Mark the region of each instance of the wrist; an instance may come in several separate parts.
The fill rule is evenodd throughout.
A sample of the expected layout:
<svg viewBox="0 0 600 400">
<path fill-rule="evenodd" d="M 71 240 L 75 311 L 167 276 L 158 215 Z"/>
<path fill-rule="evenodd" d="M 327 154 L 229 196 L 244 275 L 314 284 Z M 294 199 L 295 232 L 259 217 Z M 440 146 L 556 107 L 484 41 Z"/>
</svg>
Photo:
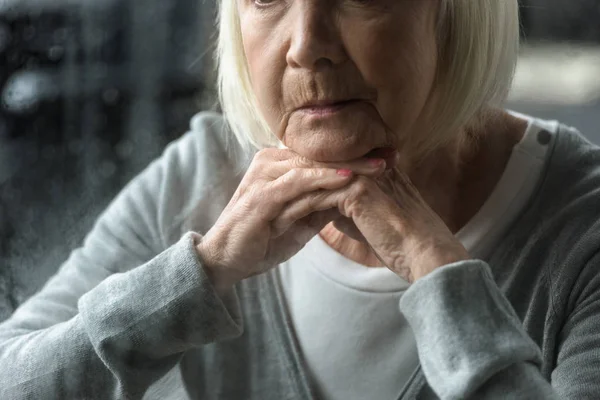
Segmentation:
<svg viewBox="0 0 600 400">
<path fill-rule="evenodd" d="M 211 250 L 211 246 L 207 244 L 204 240 L 201 239 L 196 241 L 195 248 L 196 252 L 202 267 L 212 286 L 220 293 L 229 290 L 236 284 L 238 280 L 234 279 L 220 263 L 219 263 L 214 251 Z"/>
<path fill-rule="evenodd" d="M 453 251 L 437 252 L 425 261 L 417 263 L 415 267 L 411 269 L 412 275 L 415 281 L 423 277 L 444 266 L 452 264 L 457 262 L 471 259 L 471 257 L 461 244 L 460 248 L 454 249 Z"/>
</svg>

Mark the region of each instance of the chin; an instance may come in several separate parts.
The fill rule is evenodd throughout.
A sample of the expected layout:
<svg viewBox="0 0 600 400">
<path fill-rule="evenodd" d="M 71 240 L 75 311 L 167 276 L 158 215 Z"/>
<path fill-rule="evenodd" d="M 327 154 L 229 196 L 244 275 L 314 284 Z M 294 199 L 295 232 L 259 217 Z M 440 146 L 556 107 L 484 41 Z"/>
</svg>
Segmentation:
<svg viewBox="0 0 600 400">
<path fill-rule="evenodd" d="M 288 147 L 302 156 L 320 162 L 340 162 L 352 160 L 362 157 L 376 148 L 390 146 L 389 137 L 381 124 L 374 121 L 356 120 L 345 120 L 311 121 L 298 121 L 290 120 L 290 124 L 286 130 L 284 144 Z"/>
</svg>

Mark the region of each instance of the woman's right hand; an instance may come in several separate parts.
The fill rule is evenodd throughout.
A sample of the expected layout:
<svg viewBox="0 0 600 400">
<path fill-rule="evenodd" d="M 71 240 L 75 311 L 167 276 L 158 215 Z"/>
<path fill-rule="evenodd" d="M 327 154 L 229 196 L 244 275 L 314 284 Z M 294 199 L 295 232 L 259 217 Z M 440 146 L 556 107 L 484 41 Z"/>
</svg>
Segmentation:
<svg viewBox="0 0 600 400">
<path fill-rule="evenodd" d="M 288 220 L 285 227 L 278 223 L 278 218 L 294 200 L 305 196 L 310 193 L 338 190 L 349 184 L 355 174 L 376 177 L 384 172 L 385 162 L 363 158 L 351 162 L 321 163 L 307 159 L 290 150 L 270 148 L 258 151 L 235 193 L 213 227 L 205 234 L 196 247 L 205 269 L 213 284 L 220 289 L 227 289 L 240 280 L 265 272 L 292 257 L 327 224 L 341 216 L 337 209 L 319 210 L 317 205 L 290 225 Z"/>
</svg>

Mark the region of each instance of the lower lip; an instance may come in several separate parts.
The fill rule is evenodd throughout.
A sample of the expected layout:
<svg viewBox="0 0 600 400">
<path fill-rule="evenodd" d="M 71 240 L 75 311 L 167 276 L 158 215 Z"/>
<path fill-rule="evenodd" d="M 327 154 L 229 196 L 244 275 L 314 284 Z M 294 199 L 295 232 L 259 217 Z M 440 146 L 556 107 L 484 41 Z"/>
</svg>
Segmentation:
<svg viewBox="0 0 600 400">
<path fill-rule="evenodd" d="M 305 107 L 298 110 L 302 112 L 311 115 L 320 116 L 325 116 L 334 114 L 339 112 L 349 107 L 358 103 L 360 101 L 348 101 L 325 106 L 317 106 Z"/>
</svg>

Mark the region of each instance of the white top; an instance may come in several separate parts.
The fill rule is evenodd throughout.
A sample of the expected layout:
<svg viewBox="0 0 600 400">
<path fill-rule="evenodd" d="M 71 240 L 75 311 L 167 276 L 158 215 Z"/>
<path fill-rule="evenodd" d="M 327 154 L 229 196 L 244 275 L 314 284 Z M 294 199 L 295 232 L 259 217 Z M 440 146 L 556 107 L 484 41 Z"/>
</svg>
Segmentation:
<svg viewBox="0 0 600 400">
<path fill-rule="evenodd" d="M 386 268 L 369 268 L 348 259 L 331 248 L 317 235 L 293 258 L 280 266 L 282 282 L 294 329 L 307 366 L 320 398 L 331 400 L 371 399 L 396 400 L 419 362 L 413 334 L 398 307 L 400 299 L 410 284 Z M 522 140 L 514 148 L 505 170 L 495 189 L 479 211 L 456 235 L 473 257 L 484 259 L 523 209 L 539 182 L 548 146 L 541 145 L 545 135 L 554 134 L 559 126 L 555 124 L 514 113 L 512 114 L 528 120 L 529 124 Z"/>
</svg>

